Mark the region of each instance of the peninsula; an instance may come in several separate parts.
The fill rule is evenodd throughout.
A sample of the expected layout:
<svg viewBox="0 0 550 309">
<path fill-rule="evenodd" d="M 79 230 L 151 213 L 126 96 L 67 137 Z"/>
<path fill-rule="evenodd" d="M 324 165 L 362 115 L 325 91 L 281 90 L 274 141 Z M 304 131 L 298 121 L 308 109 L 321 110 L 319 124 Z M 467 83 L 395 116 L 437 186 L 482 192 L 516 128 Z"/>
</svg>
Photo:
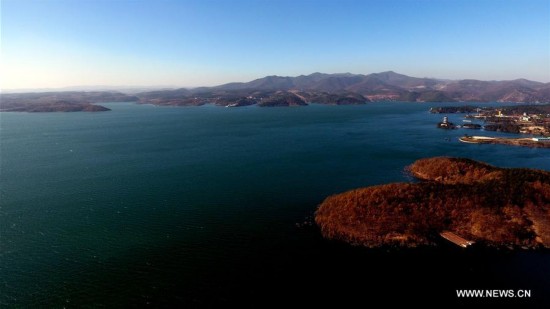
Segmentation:
<svg viewBox="0 0 550 309">
<path fill-rule="evenodd" d="M 518 146 L 537 148 L 550 148 L 550 138 L 546 137 L 524 138 L 512 138 L 496 137 L 474 136 L 464 136 L 459 138 L 460 141 L 465 143 L 482 144 L 500 144 Z"/>
<path fill-rule="evenodd" d="M 437 245 L 441 232 L 450 231 L 482 245 L 515 248 L 529 248 L 550 247 L 550 172 L 539 170 L 516 168 L 507 169 L 495 167 L 484 163 L 462 158 L 436 157 L 416 161 L 405 169 L 413 176 L 422 181 L 418 183 L 394 183 L 357 189 L 328 197 L 320 205 L 315 215 L 315 220 L 325 238 L 340 240 L 353 244 L 374 247 L 393 245 L 412 247 L 422 245 Z"/>
<path fill-rule="evenodd" d="M 465 121 L 470 122 L 473 120 L 483 121 L 485 123 L 483 127 L 485 131 L 496 131 L 500 132 L 528 134 L 544 136 L 550 136 L 550 104 L 538 104 L 536 105 L 521 105 L 497 107 L 455 106 L 439 107 L 430 109 L 431 113 L 445 114 L 456 113 L 465 113 Z M 503 140 L 502 144 L 533 144 L 520 141 L 509 141 Z M 467 124 L 462 126 L 464 128 L 469 128 Z"/>
</svg>

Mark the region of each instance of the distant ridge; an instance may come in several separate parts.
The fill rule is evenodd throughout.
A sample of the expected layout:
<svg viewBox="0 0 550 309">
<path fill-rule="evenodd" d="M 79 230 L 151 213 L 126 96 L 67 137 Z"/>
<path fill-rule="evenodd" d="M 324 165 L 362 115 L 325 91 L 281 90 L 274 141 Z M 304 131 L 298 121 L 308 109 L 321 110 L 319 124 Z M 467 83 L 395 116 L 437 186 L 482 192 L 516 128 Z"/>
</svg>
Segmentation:
<svg viewBox="0 0 550 309">
<path fill-rule="evenodd" d="M 242 98 L 264 98 L 281 91 L 293 93 L 307 102 L 334 104 L 355 104 L 373 101 L 439 102 L 506 102 L 529 103 L 550 103 L 550 83 L 544 83 L 522 79 L 499 81 L 485 81 L 469 79 L 461 80 L 448 80 L 433 78 L 421 78 L 409 76 L 390 71 L 365 75 L 347 73 L 335 74 L 316 73 L 293 77 L 272 75 L 246 82 L 234 82 L 212 87 L 203 87 L 192 89 L 184 89 L 137 93 L 144 103 L 162 102 L 169 104 L 180 105 L 173 101 L 165 100 L 188 91 L 188 97 L 195 97 L 194 104 L 217 103 L 217 98 L 222 98 L 223 105 L 231 96 Z"/>
<path fill-rule="evenodd" d="M 311 103 L 342 105 L 351 104 L 363 104 L 376 101 L 431 102 L 505 102 L 528 103 L 550 103 L 550 83 L 544 83 L 522 79 L 498 81 L 484 81 L 471 79 L 451 80 L 413 77 L 389 71 L 365 75 L 346 73 L 335 74 L 315 73 L 293 77 L 272 75 L 246 82 L 234 82 L 212 87 L 184 88 L 137 92 L 133 89 L 126 91 L 126 95 L 119 92 L 107 91 L 85 92 L 66 91 L 35 93 L 4 93 L 0 95 L 1 102 L 0 111 L 41 111 L 86 110 L 93 108 L 82 104 L 123 101 L 135 101 L 146 104 L 178 106 L 196 106 L 210 103 L 223 106 L 234 107 L 253 105 L 269 107 L 282 106 L 299 106 Z M 75 109 L 69 104 L 80 104 L 80 109 Z"/>
</svg>

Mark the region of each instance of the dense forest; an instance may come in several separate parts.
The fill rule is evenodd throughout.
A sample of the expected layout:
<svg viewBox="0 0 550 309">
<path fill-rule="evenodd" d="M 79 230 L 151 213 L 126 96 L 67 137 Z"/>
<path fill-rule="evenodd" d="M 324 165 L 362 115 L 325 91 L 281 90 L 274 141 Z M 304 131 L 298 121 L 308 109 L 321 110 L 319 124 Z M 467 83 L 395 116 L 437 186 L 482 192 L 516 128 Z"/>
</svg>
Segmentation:
<svg viewBox="0 0 550 309">
<path fill-rule="evenodd" d="M 413 246 L 434 244 L 438 238 L 439 231 L 449 230 L 480 243 L 488 245 L 529 248 L 538 247 L 550 247 L 550 172 L 527 169 L 504 169 L 467 159 L 438 157 L 418 160 L 406 169 L 409 173 L 422 181 L 418 183 L 395 183 L 358 189 L 328 197 L 317 210 L 315 219 L 325 237 L 371 247 L 386 245 L 398 245 Z"/>
</svg>

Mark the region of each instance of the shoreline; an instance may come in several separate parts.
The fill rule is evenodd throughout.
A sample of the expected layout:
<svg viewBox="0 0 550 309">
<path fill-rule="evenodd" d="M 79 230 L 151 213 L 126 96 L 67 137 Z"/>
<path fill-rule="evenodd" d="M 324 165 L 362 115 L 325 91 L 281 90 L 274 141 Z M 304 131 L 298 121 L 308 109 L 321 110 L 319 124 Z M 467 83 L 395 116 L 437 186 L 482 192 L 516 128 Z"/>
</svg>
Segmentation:
<svg viewBox="0 0 550 309">
<path fill-rule="evenodd" d="M 475 136 L 464 136 L 459 138 L 460 142 L 472 144 L 498 144 L 518 146 L 536 148 L 550 148 L 550 141 L 545 140 L 545 141 L 538 140 L 538 138 L 509 138 L 497 137 Z"/>
<path fill-rule="evenodd" d="M 315 221 L 324 237 L 370 248 L 388 246 L 414 247 L 440 244 L 439 238 L 443 238 L 463 248 L 470 247 L 474 242 L 484 247 L 498 247 L 514 249 L 527 249 L 550 248 L 550 228 L 547 215 L 550 195 L 550 171 L 516 168 L 500 168 L 485 163 L 464 158 L 436 157 L 417 160 L 405 169 L 420 182 L 400 182 L 364 187 L 329 196 L 320 204 L 315 214 Z"/>
</svg>

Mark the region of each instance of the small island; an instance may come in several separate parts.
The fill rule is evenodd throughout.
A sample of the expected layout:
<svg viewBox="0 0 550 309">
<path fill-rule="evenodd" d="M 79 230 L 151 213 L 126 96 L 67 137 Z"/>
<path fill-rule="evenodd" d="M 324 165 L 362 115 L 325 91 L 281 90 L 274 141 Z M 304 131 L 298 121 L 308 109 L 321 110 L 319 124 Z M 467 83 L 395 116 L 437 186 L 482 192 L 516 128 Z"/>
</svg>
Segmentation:
<svg viewBox="0 0 550 309">
<path fill-rule="evenodd" d="M 110 109 L 100 105 L 94 104 L 100 102 L 132 102 L 137 100 L 137 97 L 124 94 L 119 92 L 101 91 L 94 91 L 90 92 L 80 91 L 66 91 L 62 92 L 49 92 L 27 93 L 9 93 L 0 95 L 0 112 L 77 112 L 81 111 L 88 112 L 93 112 L 110 111 Z"/>
<path fill-rule="evenodd" d="M 441 233 L 453 232 L 480 245 L 514 248 L 550 248 L 550 172 L 545 171 L 519 168 L 505 169 L 468 159 L 460 158 L 436 157 L 416 161 L 405 169 L 413 176 L 422 181 L 418 183 L 394 183 L 357 189 L 328 197 L 321 204 L 315 214 L 315 219 L 324 237 L 367 247 L 398 246 L 413 247 L 421 245 L 435 245 L 441 241 Z"/>
<path fill-rule="evenodd" d="M 443 129 L 456 129 L 456 125 L 455 127 L 454 123 L 448 121 L 448 117 L 443 117 L 442 121 L 437 124 L 437 127 Z"/>
</svg>

